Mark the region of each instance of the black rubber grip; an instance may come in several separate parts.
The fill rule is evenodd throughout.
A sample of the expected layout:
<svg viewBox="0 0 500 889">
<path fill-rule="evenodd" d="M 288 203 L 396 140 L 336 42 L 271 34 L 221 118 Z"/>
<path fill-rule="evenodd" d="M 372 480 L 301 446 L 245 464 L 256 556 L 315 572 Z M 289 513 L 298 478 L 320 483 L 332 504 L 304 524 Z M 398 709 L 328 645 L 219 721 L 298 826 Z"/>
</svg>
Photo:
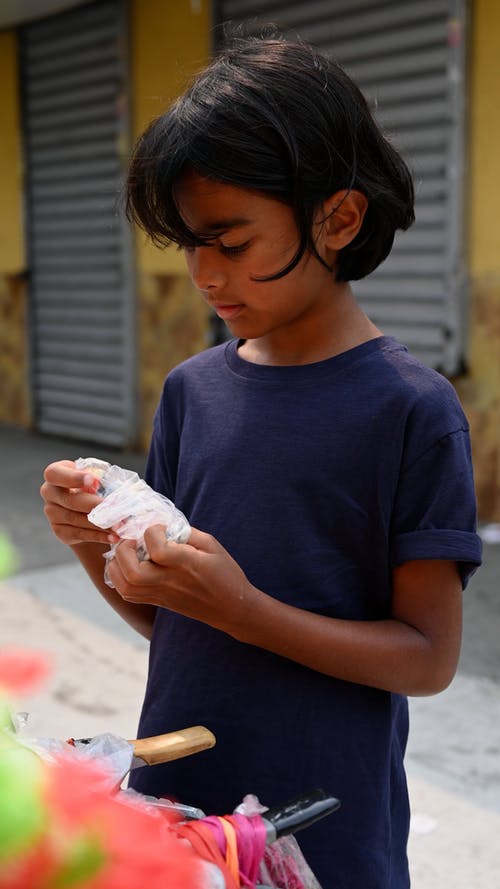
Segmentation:
<svg viewBox="0 0 500 889">
<path fill-rule="evenodd" d="M 262 817 L 273 825 L 276 831 L 277 837 L 292 834 L 309 826 L 318 820 L 334 812 L 340 808 L 340 800 L 331 796 L 321 789 L 317 789 L 290 801 L 282 805 L 263 812 Z"/>
</svg>

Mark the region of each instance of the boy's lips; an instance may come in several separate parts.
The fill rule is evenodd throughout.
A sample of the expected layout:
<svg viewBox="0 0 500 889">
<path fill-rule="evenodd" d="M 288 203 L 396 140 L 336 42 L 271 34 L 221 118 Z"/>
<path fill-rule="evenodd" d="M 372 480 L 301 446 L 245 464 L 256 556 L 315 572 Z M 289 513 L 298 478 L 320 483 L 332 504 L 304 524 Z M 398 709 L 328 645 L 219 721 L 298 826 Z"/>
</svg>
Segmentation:
<svg viewBox="0 0 500 889">
<path fill-rule="evenodd" d="M 217 315 L 221 318 L 225 320 L 229 320 L 235 317 L 240 312 L 243 307 L 242 304 L 220 304 L 214 303 L 212 306 Z"/>
</svg>

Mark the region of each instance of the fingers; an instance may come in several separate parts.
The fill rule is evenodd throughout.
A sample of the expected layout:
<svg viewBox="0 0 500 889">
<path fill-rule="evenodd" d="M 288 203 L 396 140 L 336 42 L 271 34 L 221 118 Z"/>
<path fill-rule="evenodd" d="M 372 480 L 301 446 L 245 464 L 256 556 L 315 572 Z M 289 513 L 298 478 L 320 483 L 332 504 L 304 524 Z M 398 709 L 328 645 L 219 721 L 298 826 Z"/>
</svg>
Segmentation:
<svg viewBox="0 0 500 889">
<path fill-rule="evenodd" d="M 40 494 L 45 503 L 45 514 L 49 519 L 49 516 L 59 521 L 80 524 L 83 517 L 87 524 L 87 516 L 90 511 L 101 502 L 102 497 L 98 497 L 94 494 L 87 494 L 68 490 L 67 488 L 60 488 L 55 485 L 49 485 L 45 481 L 40 489 Z M 59 513 L 55 514 L 54 510 L 59 510 Z"/>
<path fill-rule="evenodd" d="M 87 514 L 102 501 L 102 497 L 82 491 L 82 489 L 70 489 L 51 484 L 44 482 L 39 490 L 42 498 L 47 504 L 51 503 L 56 504 L 67 511 Z"/>
<path fill-rule="evenodd" d="M 53 531 L 62 542 L 71 545 L 82 542 L 94 542 L 109 545 L 119 539 L 108 530 L 99 529 L 88 520 L 85 510 L 68 509 L 56 502 L 49 499 L 44 505 L 44 513 Z M 69 495 L 76 502 L 78 498 L 73 495 Z"/>
<path fill-rule="evenodd" d="M 83 507 L 74 508 L 80 498 L 73 495 L 68 495 L 73 497 L 74 503 L 71 503 L 71 508 L 65 507 L 64 504 L 66 502 L 64 498 L 60 500 L 49 498 L 46 502 L 44 508 L 44 512 L 50 523 L 71 524 L 81 528 L 96 529 L 96 526 L 89 522 L 87 515 L 88 511 L 96 504 L 91 505 L 89 510 L 85 509 L 85 501 Z M 107 529 L 105 533 L 110 533 Z"/>
<path fill-rule="evenodd" d="M 60 541 L 69 546 L 74 546 L 83 543 L 97 543 L 108 547 L 119 538 L 110 540 L 109 533 L 101 530 L 89 524 L 84 527 L 75 526 L 73 523 L 69 524 L 54 522 L 49 519 L 52 531 Z"/>
<path fill-rule="evenodd" d="M 118 539 L 115 535 L 111 535 L 109 530 L 101 530 L 89 522 L 87 516 L 90 511 L 102 501 L 101 497 L 86 491 L 84 486 L 91 487 L 95 480 L 89 473 L 75 469 L 74 461 L 64 460 L 48 465 L 44 474 L 45 480 L 40 489 L 41 498 L 45 501 L 44 513 L 53 531 L 60 541 L 68 545 L 73 545 L 84 542 L 108 545 Z"/>
<path fill-rule="evenodd" d="M 207 553 L 215 553 L 221 551 L 221 546 L 213 536 L 192 527 L 190 536 L 186 544 L 182 544 L 167 540 L 166 533 L 166 527 L 162 525 L 154 525 L 146 530 L 144 534 L 144 540 L 149 554 L 152 561 L 161 565 L 183 564 L 192 557 L 192 549 Z"/>
<path fill-rule="evenodd" d="M 108 576 L 124 600 L 131 601 L 144 601 L 144 593 L 140 590 L 157 585 L 160 578 L 158 574 L 159 568 L 149 561 L 139 561 L 136 550 L 136 542 L 128 540 L 122 540 L 116 548 L 114 557 L 108 564 Z"/>
<path fill-rule="evenodd" d="M 85 470 L 77 470 L 73 461 L 67 460 L 61 460 L 48 465 L 44 472 L 44 478 L 46 482 L 59 487 L 68 488 L 83 488 L 88 483 L 92 484 L 94 478 L 91 473 Z"/>
<path fill-rule="evenodd" d="M 77 512 L 87 513 L 102 500 L 89 490 L 86 493 L 85 488 L 92 489 L 95 483 L 95 479 L 90 473 L 76 469 L 73 461 L 63 460 L 51 464 L 45 468 L 44 481 L 40 489 L 41 497 L 48 503 L 54 503 Z M 75 495 L 79 495 L 77 499 Z"/>
</svg>

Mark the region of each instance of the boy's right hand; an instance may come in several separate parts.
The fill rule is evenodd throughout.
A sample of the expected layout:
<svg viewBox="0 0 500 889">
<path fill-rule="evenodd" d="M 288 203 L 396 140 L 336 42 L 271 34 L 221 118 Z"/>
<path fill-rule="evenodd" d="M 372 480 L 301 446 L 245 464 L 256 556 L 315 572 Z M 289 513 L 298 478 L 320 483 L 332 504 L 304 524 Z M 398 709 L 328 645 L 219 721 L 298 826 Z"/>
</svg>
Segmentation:
<svg viewBox="0 0 500 889">
<path fill-rule="evenodd" d="M 92 487 L 95 479 L 87 470 L 77 470 L 73 461 L 63 460 L 48 465 L 44 473 L 45 480 L 40 489 L 40 494 L 45 503 L 44 512 L 54 534 L 62 542 L 70 546 L 86 543 L 97 543 L 109 546 L 120 539 L 112 531 L 99 529 L 88 521 L 87 514 L 102 501 L 102 497 L 85 490 Z"/>
</svg>

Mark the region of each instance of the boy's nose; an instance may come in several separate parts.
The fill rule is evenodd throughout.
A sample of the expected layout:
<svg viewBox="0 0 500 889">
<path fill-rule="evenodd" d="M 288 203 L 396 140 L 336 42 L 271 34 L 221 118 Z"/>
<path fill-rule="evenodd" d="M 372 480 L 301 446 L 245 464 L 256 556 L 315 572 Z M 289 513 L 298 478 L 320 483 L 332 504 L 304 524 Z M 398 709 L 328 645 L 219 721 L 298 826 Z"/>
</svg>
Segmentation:
<svg viewBox="0 0 500 889">
<path fill-rule="evenodd" d="M 220 287 L 224 282 L 225 278 L 220 266 L 220 258 L 213 247 L 205 247 L 196 247 L 188 256 L 188 267 L 193 282 L 198 289 L 204 291 Z"/>
</svg>

